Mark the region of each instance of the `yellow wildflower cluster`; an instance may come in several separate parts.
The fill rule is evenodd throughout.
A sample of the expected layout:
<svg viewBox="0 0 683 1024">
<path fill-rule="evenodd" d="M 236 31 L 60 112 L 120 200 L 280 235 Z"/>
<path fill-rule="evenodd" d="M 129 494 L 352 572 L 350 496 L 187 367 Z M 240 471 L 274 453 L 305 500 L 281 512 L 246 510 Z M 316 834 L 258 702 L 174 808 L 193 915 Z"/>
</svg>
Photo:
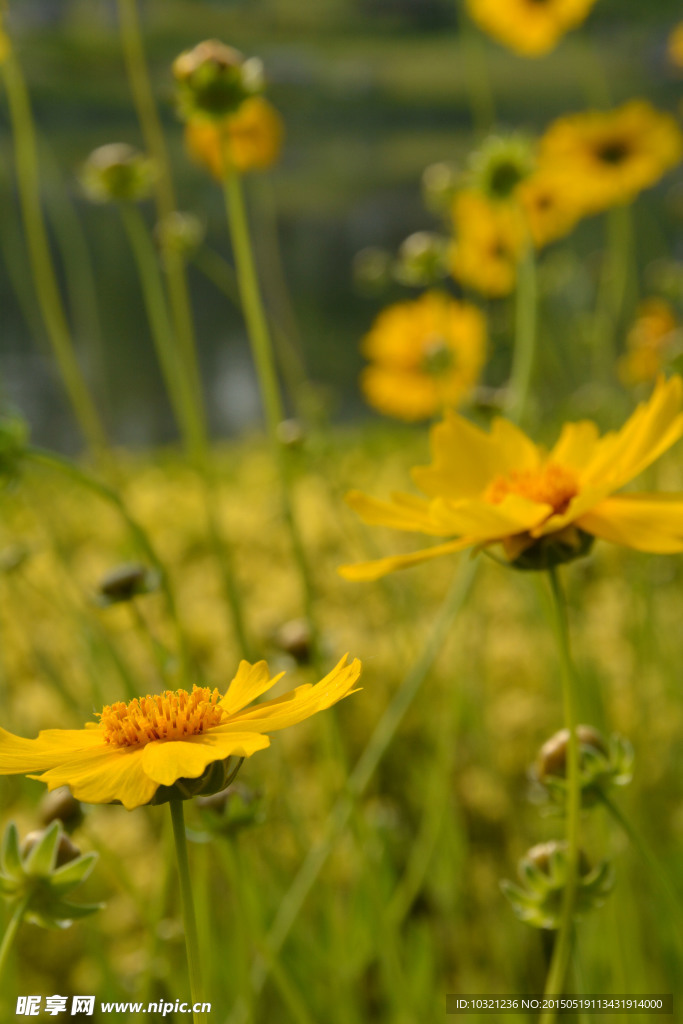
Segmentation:
<svg viewBox="0 0 683 1024">
<path fill-rule="evenodd" d="M 483 30 L 520 55 L 527 57 L 538 57 L 552 51 L 566 32 L 579 26 L 589 14 L 596 0 L 503 0 L 467 0 L 468 9 L 472 17 Z"/>
</svg>

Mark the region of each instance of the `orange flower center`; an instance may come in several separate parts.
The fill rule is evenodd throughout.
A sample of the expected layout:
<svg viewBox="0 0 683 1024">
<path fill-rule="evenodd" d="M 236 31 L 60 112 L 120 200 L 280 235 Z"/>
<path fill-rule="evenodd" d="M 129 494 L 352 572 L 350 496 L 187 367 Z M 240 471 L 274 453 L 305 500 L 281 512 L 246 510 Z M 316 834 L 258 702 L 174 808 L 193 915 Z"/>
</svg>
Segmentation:
<svg viewBox="0 0 683 1024">
<path fill-rule="evenodd" d="M 500 504 L 508 494 L 518 495 L 539 503 L 550 505 L 555 513 L 562 513 L 566 510 L 572 498 L 578 494 L 579 486 L 575 474 L 570 470 L 553 462 L 549 462 L 539 470 L 515 470 L 504 476 L 498 476 L 489 487 L 485 495 L 486 500 L 494 504 Z"/>
<path fill-rule="evenodd" d="M 121 747 L 140 746 L 156 740 L 179 740 L 201 733 L 220 724 L 224 714 L 218 703 L 222 697 L 218 690 L 194 686 L 191 694 L 182 689 L 175 691 L 166 690 L 162 695 L 150 695 L 128 702 L 118 702 L 106 706 L 98 716 L 104 731 L 105 742 Z"/>
</svg>

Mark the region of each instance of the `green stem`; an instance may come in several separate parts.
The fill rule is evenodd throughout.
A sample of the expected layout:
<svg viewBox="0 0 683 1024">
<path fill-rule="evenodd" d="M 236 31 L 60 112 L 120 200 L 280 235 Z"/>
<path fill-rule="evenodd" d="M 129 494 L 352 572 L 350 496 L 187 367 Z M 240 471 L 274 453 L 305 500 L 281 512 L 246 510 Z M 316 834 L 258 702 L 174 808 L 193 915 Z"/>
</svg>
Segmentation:
<svg viewBox="0 0 683 1024">
<path fill-rule="evenodd" d="M 18 189 L 33 275 L 39 306 L 50 342 L 70 401 L 84 437 L 95 455 L 102 458 L 107 451 L 107 438 L 96 407 L 87 386 L 76 357 L 51 255 L 47 232 L 41 206 L 39 164 L 35 131 L 28 92 L 19 63 L 11 49 L 0 67 L 7 94 L 14 142 Z"/>
<path fill-rule="evenodd" d="M 536 348 L 537 324 L 537 290 L 535 257 L 533 246 L 528 244 L 517 270 L 515 320 L 515 340 L 513 361 L 510 378 L 510 395 L 507 413 L 511 419 L 518 421 L 528 402 Z"/>
<path fill-rule="evenodd" d="M 463 0 L 459 0 L 457 7 L 458 20 L 463 50 L 463 68 L 465 76 L 465 85 L 470 103 L 473 125 L 476 134 L 481 137 L 489 133 L 496 119 L 494 95 L 487 66 L 483 39 L 472 23 L 465 7 Z"/>
<path fill-rule="evenodd" d="M 31 894 L 29 893 L 17 904 L 11 917 L 1 943 L 0 944 L 0 979 L 2 977 L 10 951 L 29 902 Z"/>
<path fill-rule="evenodd" d="M 176 203 L 167 148 L 148 73 L 136 0 L 117 0 L 123 50 L 133 98 L 146 147 L 156 163 L 158 174 L 155 185 L 155 196 L 159 220 L 163 221 L 172 215 L 176 208 Z M 169 245 L 163 255 L 165 268 L 168 278 L 170 302 L 178 341 L 190 387 L 195 396 L 197 409 L 201 411 L 203 420 L 202 388 L 197 358 L 192 314 L 183 257 Z"/>
<path fill-rule="evenodd" d="M 318 658 L 320 650 L 318 631 L 313 610 L 313 587 L 311 574 L 293 507 L 288 453 L 278 440 L 277 429 L 284 415 L 271 340 L 258 282 L 243 194 L 241 176 L 229 168 L 224 175 L 224 191 L 229 227 L 233 246 L 238 285 L 260 387 L 269 438 L 280 474 L 283 511 L 302 583 L 306 617 L 311 629 L 314 660 Z"/>
<path fill-rule="evenodd" d="M 593 356 L 596 372 L 604 381 L 614 377 L 617 355 L 617 334 L 623 314 L 630 271 L 630 253 L 633 236 L 633 228 L 630 211 L 627 206 L 614 206 L 606 213 L 606 246 L 596 300 L 596 308 L 593 326 Z"/>
<path fill-rule="evenodd" d="M 557 568 L 550 568 L 549 575 L 553 601 L 555 630 L 560 654 L 564 717 L 566 727 L 569 733 L 567 766 L 567 882 L 563 896 L 559 928 L 556 937 L 544 994 L 548 998 L 561 996 L 570 959 L 573 924 L 576 898 L 579 852 L 580 791 L 578 725 L 575 695 L 575 672 L 570 647 L 566 603 Z M 541 1017 L 541 1024 L 550 1024 L 555 1018 L 555 1010 L 546 1010 Z"/>
<path fill-rule="evenodd" d="M 192 892 L 183 807 L 183 801 L 174 799 L 169 802 L 177 860 L 188 967 L 191 998 L 194 1005 L 201 1001 L 201 982 L 199 949 L 194 904 Z M 193 1011 L 193 1024 L 198 1024 L 200 1016 Z"/>
</svg>

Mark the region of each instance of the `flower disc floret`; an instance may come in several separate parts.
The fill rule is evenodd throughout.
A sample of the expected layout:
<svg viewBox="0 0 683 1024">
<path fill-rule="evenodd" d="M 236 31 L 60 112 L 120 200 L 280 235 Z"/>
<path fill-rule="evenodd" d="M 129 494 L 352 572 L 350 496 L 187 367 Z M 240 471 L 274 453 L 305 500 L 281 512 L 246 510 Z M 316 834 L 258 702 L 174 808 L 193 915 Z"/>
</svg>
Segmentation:
<svg viewBox="0 0 683 1024">
<path fill-rule="evenodd" d="M 182 689 L 175 691 L 166 690 L 163 694 L 132 699 L 129 703 L 121 702 L 106 706 L 98 716 L 103 730 L 105 742 L 120 747 L 140 746 L 156 740 L 180 740 L 186 737 L 198 735 L 220 724 L 224 714 L 219 704 L 221 697 L 220 690 L 194 686 L 191 694 Z"/>
</svg>

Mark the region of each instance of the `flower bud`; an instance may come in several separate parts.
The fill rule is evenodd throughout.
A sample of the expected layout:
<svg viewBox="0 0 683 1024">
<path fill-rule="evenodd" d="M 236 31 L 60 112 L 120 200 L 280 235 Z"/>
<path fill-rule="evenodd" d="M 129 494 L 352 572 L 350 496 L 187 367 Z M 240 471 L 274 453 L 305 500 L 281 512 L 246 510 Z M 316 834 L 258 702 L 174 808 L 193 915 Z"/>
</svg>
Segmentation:
<svg viewBox="0 0 683 1024">
<path fill-rule="evenodd" d="M 546 570 L 573 561 L 590 553 L 594 542 L 594 537 L 572 524 L 561 531 L 535 539 L 528 535 L 519 535 L 503 540 L 503 546 L 511 568 L 526 571 Z"/>
<path fill-rule="evenodd" d="M 100 581 L 98 585 L 97 601 L 102 606 L 108 606 L 117 603 L 130 601 L 136 597 L 156 590 L 159 585 L 159 577 L 157 573 L 138 563 L 126 563 L 115 568 L 106 574 Z"/>
<path fill-rule="evenodd" d="M 449 245 L 446 239 L 434 233 L 422 231 L 408 236 L 400 246 L 396 263 L 394 267 L 394 274 L 397 280 L 406 285 L 418 287 L 427 287 L 444 279 L 448 273 L 447 258 Z"/>
<path fill-rule="evenodd" d="M 175 799 L 185 800 L 197 797 L 211 796 L 228 787 L 236 777 L 245 758 L 231 756 L 223 760 L 212 762 L 198 778 L 180 778 L 171 786 L 159 786 L 148 805 L 154 806 L 163 804 Z"/>
<path fill-rule="evenodd" d="M 517 917 L 535 927 L 554 930 L 559 927 L 569 870 L 568 850 L 566 842 L 551 841 L 531 848 L 519 863 L 518 872 L 524 888 L 506 880 L 501 882 L 501 888 L 510 902 Z M 605 860 L 592 869 L 585 854 L 580 850 L 578 859 L 574 913 L 576 918 L 601 905 L 613 887 L 614 879 L 611 865 Z"/>
<path fill-rule="evenodd" d="M 150 195 L 156 176 L 156 167 L 153 161 L 130 145 L 123 143 L 112 143 L 100 147 L 92 152 L 82 167 L 80 176 L 82 184 L 89 198 L 96 202 L 136 202 L 146 199 Z"/>
<path fill-rule="evenodd" d="M 284 651 L 293 657 L 298 664 L 308 664 L 311 658 L 312 648 L 312 639 L 310 626 L 305 619 L 294 619 L 282 624 L 274 636 L 275 643 Z"/>
<path fill-rule="evenodd" d="M 44 794 L 39 806 L 39 813 L 42 824 L 46 827 L 56 821 L 60 821 L 68 833 L 75 830 L 84 818 L 81 803 L 72 794 L 68 786 L 61 786 Z"/>
<path fill-rule="evenodd" d="M 624 786 L 632 780 L 633 752 L 630 742 L 614 734 L 608 742 L 593 726 L 580 725 L 576 728 L 579 747 L 579 782 L 583 807 L 593 806 L 611 785 Z M 550 738 L 541 748 L 536 762 L 530 772 L 532 779 L 542 787 L 546 796 L 561 810 L 565 808 L 567 783 L 566 779 L 569 739 L 569 731 L 563 729 Z"/>
<path fill-rule="evenodd" d="M 490 136 L 470 158 L 470 175 L 472 185 L 491 199 L 501 201 L 510 199 L 520 183 L 532 174 L 535 164 L 533 148 L 529 140 L 518 136 Z"/>
<path fill-rule="evenodd" d="M 181 117 L 186 120 L 196 116 L 219 120 L 237 111 L 245 99 L 263 89 L 263 71 L 261 61 L 257 58 L 246 59 L 239 51 L 216 40 L 207 40 L 180 55 L 173 63 L 173 73 L 178 85 L 178 108 Z"/>
<path fill-rule="evenodd" d="M 174 211 L 156 224 L 155 233 L 155 238 L 162 253 L 172 252 L 187 257 L 191 256 L 203 242 L 206 231 L 205 226 L 199 218 L 190 213 Z"/>
<path fill-rule="evenodd" d="M 391 282 L 392 255 L 387 251 L 377 247 L 367 247 L 357 252 L 352 263 L 353 282 L 359 290 L 367 294 L 375 294 L 384 290 Z"/>
<path fill-rule="evenodd" d="M 4 833 L 0 850 L 0 895 L 14 905 L 24 905 L 24 918 L 30 922 L 49 928 L 67 928 L 75 919 L 87 916 L 100 909 L 100 904 L 74 904 L 65 898 L 89 876 L 98 857 L 96 853 L 82 854 L 65 834 L 57 821 L 47 828 L 30 833 L 21 844 L 16 826 L 10 822 Z"/>
<path fill-rule="evenodd" d="M 425 204 L 430 211 L 440 214 L 448 213 L 454 197 L 462 182 L 462 175 L 456 167 L 443 161 L 428 166 L 424 171 L 422 177 L 422 193 Z"/>
</svg>

